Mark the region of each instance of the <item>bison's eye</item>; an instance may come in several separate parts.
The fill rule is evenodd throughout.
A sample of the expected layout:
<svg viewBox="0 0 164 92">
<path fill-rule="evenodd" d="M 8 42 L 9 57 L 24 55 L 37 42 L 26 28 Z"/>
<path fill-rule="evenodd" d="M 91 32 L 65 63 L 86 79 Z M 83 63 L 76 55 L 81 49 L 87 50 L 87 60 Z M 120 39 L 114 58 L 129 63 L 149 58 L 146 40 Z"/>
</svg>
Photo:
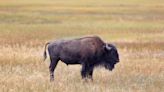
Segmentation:
<svg viewBox="0 0 164 92">
<path fill-rule="evenodd" d="M 116 53 L 115 50 L 111 50 L 110 53 L 112 55 L 114 55 Z"/>
</svg>

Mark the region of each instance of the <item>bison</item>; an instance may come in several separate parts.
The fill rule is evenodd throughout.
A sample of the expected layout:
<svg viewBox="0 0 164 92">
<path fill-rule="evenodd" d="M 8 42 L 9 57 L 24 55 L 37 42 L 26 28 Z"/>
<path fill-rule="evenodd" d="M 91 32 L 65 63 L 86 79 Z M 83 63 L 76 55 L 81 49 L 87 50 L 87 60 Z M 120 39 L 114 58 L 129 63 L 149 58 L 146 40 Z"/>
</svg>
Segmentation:
<svg viewBox="0 0 164 92">
<path fill-rule="evenodd" d="M 70 40 L 59 40 L 51 42 L 46 43 L 44 53 L 44 61 L 47 57 L 46 50 L 48 44 L 48 50 L 50 58 L 50 64 L 49 68 L 50 74 L 50 81 L 53 81 L 54 79 L 54 70 L 59 60 L 60 60 L 66 64 L 66 65 L 81 64 L 82 66 L 81 73 L 82 79 L 87 78 L 92 79 L 92 77 L 93 71 L 95 66 L 103 66 L 107 69 L 109 70 L 113 70 L 115 65 L 115 64 L 119 62 L 119 57 L 118 52 L 115 46 L 111 44 L 107 43 L 104 42 L 100 37 L 96 36 L 88 36 L 86 37 L 78 38 Z"/>
</svg>

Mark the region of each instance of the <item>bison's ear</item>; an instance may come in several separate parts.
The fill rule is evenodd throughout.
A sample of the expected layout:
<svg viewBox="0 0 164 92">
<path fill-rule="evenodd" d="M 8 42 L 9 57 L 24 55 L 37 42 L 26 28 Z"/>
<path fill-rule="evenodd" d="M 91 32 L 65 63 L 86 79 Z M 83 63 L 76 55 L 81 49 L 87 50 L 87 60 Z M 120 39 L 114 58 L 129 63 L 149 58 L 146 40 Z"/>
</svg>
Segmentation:
<svg viewBox="0 0 164 92">
<path fill-rule="evenodd" d="M 109 51 L 113 48 L 107 44 L 105 44 L 104 49 L 108 51 Z"/>
</svg>

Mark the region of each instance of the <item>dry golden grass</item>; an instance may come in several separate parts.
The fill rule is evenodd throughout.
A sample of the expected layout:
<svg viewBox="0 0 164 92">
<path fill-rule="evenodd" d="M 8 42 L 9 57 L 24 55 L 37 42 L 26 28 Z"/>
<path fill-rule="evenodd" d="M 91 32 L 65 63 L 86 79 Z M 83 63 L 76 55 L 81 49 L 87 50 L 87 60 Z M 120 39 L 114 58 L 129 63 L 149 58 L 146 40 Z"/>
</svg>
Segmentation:
<svg viewBox="0 0 164 92">
<path fill-rule="evenodd" d="M 0 92 L 163 92 L 164 90 L 164 33 L 164 9 L 163 0 L 125 0 L 121 2 L 117 0 L 75 0 L 62 0 L 58 1 L 54 0 L 5 0 L 0 0 Z M 55 71 L 55 81 L 51 83 L 49 81 L 49 72 L 48 68 L 49 64 L 49 60 L 47 58 L 46 62 L 43 62 L 43 56 L 44 44 L 48 41 L 60 39 L 68 39 L 85 36 L 88 35 L 99 35 L 104 41 L 113 43 L 117 46 L 120 54 L 120 61 L 112 72 L 104 69 L 105 68 L 96 68 L 93 75 L 94 81 L 86 83 L 81 80 L 80 71 L 81 67 L 80 65 L 68 66 L 60 62 Z"/>
<path fill-rule="evenodd" d="M 159 50 L 149 50 L 149 48 L 140 50 L 141 46 L 138 48 L 130 47 L 132 46 L 126 44 L 119 48 L 121 61 L 116 67 L 114 71 L 110 72 L 102 68 L 96 68 L 94 75 L 94 82 L 85 83 L 81 80 L 80 71 L 81 66 L 77 65 L 73 66 L 67 66 L 61 62 L 59 63 L 55 72 L 55 79 L 54 83 L 49 83 L 48 60 L 45 62 L 42 61 L 42 55 L 43 50 L 42 46 L 35 47 L 21 46 L 13 46 L 1 47 L 1 51 L 0 55 L 1 57 L 0 62 L 1 60 L 0 75 L 1 77 L 0 82 L 1 90 L 2 92 L 19 91 L 23 91 L 27 92 L 29 91 L 44 92 L 46 91 L 51 92 L 55 91 L 60 92 L 65 92 L 69 91 L 74 92 L 81 92 L 85 91 L 90 92 L 96 91 L 97 92 L 104 91 L 109 92 L 107 91 L 116 92 L 132 91 L 147 92 L 147 91 L 154 92 L 163 92 L 164 74 L 164 65 L 163 61 L 164 53 Z"/>
</svg>

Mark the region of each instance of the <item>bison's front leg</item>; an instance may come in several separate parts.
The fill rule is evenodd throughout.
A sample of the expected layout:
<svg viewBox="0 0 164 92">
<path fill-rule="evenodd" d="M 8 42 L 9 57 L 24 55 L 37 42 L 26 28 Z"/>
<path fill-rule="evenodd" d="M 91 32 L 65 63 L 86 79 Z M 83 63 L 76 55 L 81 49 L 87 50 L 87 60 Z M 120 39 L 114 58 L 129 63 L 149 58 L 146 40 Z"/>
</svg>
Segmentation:
<svg viewBox="0 0 164 92">
<path fill-rule="evenodd" d="M 93 76 L 93 71 L 94 67 L 92 65 L 90 68 L 89 66 L 88 78 L 92 80 L 93 82 L 93 79 L 92 74 Z"/>
<path fill-rule="evenodd" d="M 93 70 L 93 66 L 92 66 L 88 64 L 82 64 L 82 68 L 81 73 L 82 78 L 87 78 L 85 77 L 90 78 L 92 79 Z"/>
<path fill-rule="evenodd" d="M 86 64 L 82 64 L 82 68 L 81 73 L 82 79 L 86 78 L 87 76 L 87 65 Z"/>
<path fill-rule="evenodd" d="M 50 81 L 53 81 L 54 79 L 54 71 L 59 59 L 50 57 L 51 62 L 50 63 L 49 69 L 50 73 Z"/>
<path fill-rule="evenodd" d="M 92 82 L 93 81 L 92 74 L 93 76 L 93 71 L 94 67 L 88 64 L 83 64 L 82 67 L 81 73 L 82 79 L 85 79 L 83 80 L 87 82 L 89 78 Z"/>
</svg>

